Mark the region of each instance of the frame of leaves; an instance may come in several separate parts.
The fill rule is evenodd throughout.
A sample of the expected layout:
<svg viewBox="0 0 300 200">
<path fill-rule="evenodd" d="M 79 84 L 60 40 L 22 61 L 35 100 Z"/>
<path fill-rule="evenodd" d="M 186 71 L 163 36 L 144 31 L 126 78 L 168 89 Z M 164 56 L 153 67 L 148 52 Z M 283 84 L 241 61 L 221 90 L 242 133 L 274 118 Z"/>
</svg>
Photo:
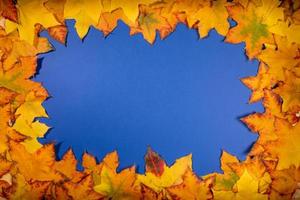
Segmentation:
<svg viewBox="0 0 300 200">
<path fill-rule="evenodd" d="M 161 199 L 300 199 L 300 191 L 300 107 L 300 2 L 296 0 L 235 0 L 231 1 L 221 0 L 98 0 L 0 0 L 0 147 L 0 198 L 9 199 Z M 256 76 L 243 78 L 242 82 L 252 90 L 249 102 L 263 101 L 265 112 L 251 114 L 241 119 L 251 130 L 259 135 L 258 139 L 247 156 L 246 160 L 240 161 L 235 157 L 224 151 L 220 159 L 223 173 L 213 173 L 199 178 L 192 170 L 192 156 L 188 155 L 178 159 L 170 166 L 156 153 L 149 148 L 145 157 L 146 167 L 146 174 L 137 174 L 134 166 L 121 171 L 117 170 L 119 164 L 117 152 L 108 153 L 100 163 L 92 155 L 85 153 L 82 159 L 83 171 L 76 170 L 77 161 L 71 149 L 60 160 L 56 160 L 54 144 L 42 145 L 36 140 L 47 132 L 48 127 L 35 118 L 48 116 L 41 104 L 49 95 L 40 83 L 35 82 L 30 79 L 36 73 L 37 55 L 53 49 L 47 39 L 39 36 L 40 31 L 47 29 L 51 37 L 65 44 L 67 29 L 64 23 L 65 19 L 76 19 L 75 27 L 81 39 L 86 35 L 90 26 L 94 26 L 107 36 L 117 25 L 118 20 L 124 21 L 130 28 L 130 34 L 142 33 L 147 42 L 154 43 L 157 31 L 162 39 L 173 32 L 178 23 L 184 23 L 190 28 L 197 29 L 201 39 L 207 36 L 212 28 L 225 37 L 225 42 L 246 44 L 245 50 L 249 59 L 257 59 L 261 62 Z M 228 22 L 229 17 L 238 24 L 231 28 Z"/>
</svg>

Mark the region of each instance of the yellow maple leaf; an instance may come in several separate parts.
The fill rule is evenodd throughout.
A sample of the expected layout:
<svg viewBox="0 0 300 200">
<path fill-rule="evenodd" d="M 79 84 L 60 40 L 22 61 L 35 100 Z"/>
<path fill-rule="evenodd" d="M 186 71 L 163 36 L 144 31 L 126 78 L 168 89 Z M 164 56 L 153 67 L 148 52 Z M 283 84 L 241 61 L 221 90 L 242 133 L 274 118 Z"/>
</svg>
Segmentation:
<svg viewBox="0 0 300 200">
<path fill-rule="evenodd" d="M 80 38 L 83 39 L 86 34 L 87 34 L 90 27 L 91 26 L 92 26 L 96 27 L 98 23 L 99 18 L 103 8 L 100 0 L 67 0 L 64 9 L 64 17 L 67 19 L 74 19 L 76 20 L 75 27 Z"/>
<path fill-rule="evenodd" d="M 239 5 L 229 6 L 228 9 L 229 15 L 237 22 L 237 26 L 230 29 L 226 37 L 226 42 L 235 43 L 246 42 L 246 53 L 250 59 L 259 54 L 262 49 L 263 43 L 272 43 L 273 38 L 271 33 L 269 32 L 269 28 L 278 22 L 278 20 L 283 19 L 283 9 L 278 7 L 281 2 L 278 0 L 262 0 L 262 5 L 256 7 L 255 4 L 250 2 L 247 8 L 243 8 L 243 7 Z"/>
<path fill-rule="evenodd" d="M 40 117 L 48 117 L 48 116 L 45 111 L 45 110 L 41 104 L 46 99 L 43 96 L 39 98 L 36 97 L 33 92 L 31 92 L 26 96 L 26 100 L 17 110 L 15 115 L 19 115 L 13 126 L 13 129 L 21 133 L 26 136 L 28 136 L 28 139 L 24 141 L 24 145 L 25 145 L 28 151 L 33 152 L 42 146 L 37 140 L 38 137 L 42 137 L 48 131 L 49 127 L 35 119 L 35 118 Z"/>
<path fill-rule="evenodd" d="M 211 2 L 211 6 L 207 5 L 199 8 L 197 12 L 193 15 L 194 18 L 199 20 L 199 22 L 197 25 L 198 31 L 201 39 L 207 36 L 210 30 L 214 28 L 219 34 L 224 36 L 226 35 L 228 31 L 230 26 L 228 20 L 227 21 L 228 15 L 228 13 L 226 8 L 227 4 L 227 0 L 219 0 Z"/>
<path fill-rule="evenodd" d="M 190 199 L 197 200 L 203 200 L 212 199 L 212 195 L 211 188 L 213 182 L 213 178 L 208 178 L 204 180 L 199 179 L 192 171 L 191 169 L 188 169 L 183 177 L 183 181 L 184 182 L 179 185 L 169 187 L 167 190 L 170 194 L 173 199 L 182 199 L 186 200 Z"/>
<path fill-rule="evenodd" d="M 288 42 L 291 43 L 296 42 L 294 43 L 300 44 L 300 38 L 299 40 L 300 30 L 300 25 L 298 24 L 290 24 L 287 20 L 286 22 L 282 21 L 279 21 L 278 23 L 269 29 L 270 31 L 271 32 L 284 37 L 287 37 Z"/>
<path fill-rule="evenodd" d="M 300 57 L 299 46 L 295 44 L 292 44 L 288 43 L 287 39 L 282 37 L 275 37 L 276 47 L 277 48 L 273 48 L 269 46 L 268 46 L 264 49 L 258 57 L 259 59 L 267 64 L 269 68 L 268 72 L 270 77 L 276 79 L 276 81 L 284 81 L 284 72 L 285 70 L 289 70 L 291 71 L 296 70 L 295 66 L 300 63 Z"/>
<path fill-rule="evenodd" d="M 114 152 L 107 155 L 103 160 L 103 164 L 100 175 L 100 184 L 95 184 L 94 189 L 97 192 L 101 194 L 107 198 L 113 200 L 123 199 L 124 200 L 128 199 L 129 200 L 140 199 L 140 193 L 138 189 L 135 185 L 136 178 L 135 167 L 131 167 L 123 170 L 119 173 L 116 171 L 119 164 L 117 153 Z"/>
<path fill-rule="evenodd" d="M 40 23 L 43 27 L 48 28 L 52 26 L 60 25 L 59 24 L 59 23 L 55 18 L 51 12 L 47 10 L 44 6 L 45 1 L 47 0 L 36 0 L 32 1 L 24 0 L 18 0 L 17 5 L 17 6 L 19 13 L 19 20 L 18 24 L 13 22 L 7 21 L 6 24 L 6 31 L 9 32 L 14 31 L 12 30 L 18 29 L 20 37 L 20 39 L 27 41 L 29 44 L 33 44 L 35 36 L 35 25 Z"/>
<path fill-rule="evenodd" d="M 10 143 L 10 155 L 12 159 L 16 162 L 16 166 L 18 170 L 24 177 L 28 181 L 52 181 L 57 182 L 61 179 L 61 175 L 56 172 L 53 167 L 55 162 L 55 154 L 53 145 L 45 145 L 39 149 L 34 153 L 29 153 L 22 144 L 12 141 Z"/>
<path fill-rule="evenodd" d="M 280 170 L 283 169 L 289 168 L 290 166 L 295 165 L 296 167 L 300 166 L 300 123 L 298 123 L 294 126 L 293 126 L 288 122 L 286 120 L 280 119 L 276 119 L 275 124 L 276 130 L 275 128 L 275 133 L 278 137 L 278 139 L 270 142 L 265 145 L 266 151 L 274 157 L 278 159 L 278 163 L 276 169 Z"/>
<path fill-rule="evenodd" d="M 172 30 L 171 26 L 168 23 L 166 19 L 160 16 L 160 9 L 152 8 L 142 5 L 138 8 L 140 8 L 140 13 L 135 26 L 131 26 L 130 33 L 131 34 L 142 33 L 145 40 L 152 44 L 154 43 L 156 36 L 156 32 L 158 29 L 161 34 L 169 34 Z"/>
<path fill-rule="evenodd" d="M 294 73 L 290 71 L 286 70 L 285 73 L 285 80 L 283 84 L 282 84 L 274 90 L 275 92 L 281 96 L 283 100 L 282 109 L 284 112 L 288 111 L 299 112 L 300 110 L 300 77 L 298 76 Z"/>
<path fill-rule="evenodd" d="M 263 144 L 264 144 L 270 141 L 277 139 L 277 135 L 275 133 L 275 118 L 284 118 L 284 114 L 282 113 L 281 106 L 282 104 L 280 99 L 278 95 L 269 90 L 264 90 L 264 97 L 263 104 L 265 109 L 265 113 L 255 113 L 242 118 L 241 121 L 245 123 L 253 132 L 258 132 L 259 136 L 259 137 L 256 143 Z"/>
<path fill-rule="evenodd" d="M 177 159 L 173 165 L 169 167 L 165 163 L 159 156 L 150 149 L 149 149 L 145 158 L 146 160 L 146 170 L 145 175 L 138 175 L 137 180 L 139 182 L 153 189 L 154 191 L 159 192 L 164 189 L 168 187 L 182 183 L 182 177 L 186 171 L 187 169 L 192 167 L 192 156 L 190 155 Z"/>
<path fill-rule="evenodd" d="M 213 191 L 214 199 L 218 200 L 218 199 L 222 200 L 226 199 L 239 200 L 251 199 L 260 200 L 267 200 L 269 195 L 265 195 L 258 192 L 259 185 L 258 180 L 250 175 L 247 170 L 245 170 L 239 180 L 236 182 L 237 192 L 227 191 Z"/>
</svg>

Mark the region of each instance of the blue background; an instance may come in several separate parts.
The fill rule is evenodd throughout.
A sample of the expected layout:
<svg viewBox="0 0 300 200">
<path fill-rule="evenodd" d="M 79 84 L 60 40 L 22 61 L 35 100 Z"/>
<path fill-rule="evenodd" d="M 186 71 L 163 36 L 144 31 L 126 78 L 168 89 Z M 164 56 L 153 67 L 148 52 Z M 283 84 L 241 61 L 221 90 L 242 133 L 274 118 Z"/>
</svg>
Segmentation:
<svg viewBox="0 0 300 200">
<path fill-rule="evenodd" d="M 104 38 L 101 32 L 92 28 L 83 43 L 79 38 L 74 29 L 74 21 L 67 21 L 70 30 L 67 40 L 67 47 L 49 38 L 56 50 L 40 56 L 40 70 L 35 80 L 42 82 L 52 96 L 44 104 L 51 119 L 42 119 L 52 128 L 41 143 L 55 142 L 57 146 L 59 159 L 71 146 L 79 160 L 84 151 L 94 154 L 101 160 L 105 154 L 114 150 L 118 150 L 120 157 L 120 169 L 135 164 L 140 172 L 144 171 L 144 156 L 148 145 L 161 154 L 168 164 L 172 164 L 176 159 L 192 152 L 194 170 L 200 175 L 220 170 L 219 159 L 222 148 L 243 159 L 256 137 L 239 121 L 240 117 L 255 111 L 263 111 L 260 104 L 247 104 L 250 92 L 238 79 L 257 73 L 258 61 L 247 61 L 243 51 L 244 45 L 235 45 L 223 43 L 223 38 L 213 30 L 208 38 L 199 41 L 196 31 L 187 29 L 184 25 L 179 25 L 174 33 L 164 40 L 157 39 L 156 43 L 152 46 L 145 41 L 140 35 L 129 37 L 129 28 L 121 22 L 116 30 L 109 37 Z M 42 35 L 48 37 L 45 31 Z"/>
</svg>

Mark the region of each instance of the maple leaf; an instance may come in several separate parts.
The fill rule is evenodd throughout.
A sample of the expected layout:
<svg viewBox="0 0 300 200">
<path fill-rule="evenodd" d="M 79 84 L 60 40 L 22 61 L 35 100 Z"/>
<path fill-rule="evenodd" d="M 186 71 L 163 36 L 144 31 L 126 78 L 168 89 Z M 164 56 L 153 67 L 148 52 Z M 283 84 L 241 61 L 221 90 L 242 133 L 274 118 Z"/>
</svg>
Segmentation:
<svg viewBox="0 0 300 200">
<path fill-rule="evenodd" d="M 203 200 L 212 199 L 212 195 L 211 188 L 213 182 L 213 178 L 209 178 L 204 180 L 199 179 L 192 171 L 191 169 L 188 169 L 183 177 L 183 181 L 184 182 L 179 185 L 169 187 L 167 190 L 169 192 L 173 199 L 184 199 Z"/>
<path fill-rule="evenodd" d="M 145 157 L 146 163 L 146 170 L 145 175 L 138 175 L 137 180 L 141 183 L 153 189 L 154 191 L 159 192 L 164 189 L 168 187 L 182 183 L 182 177 L 186 171 L 187 169 L 192 167 L 192 165 L 191 154 L 176 160 L 174 164 L 170 167 L 168 167 L 158 154 L 154 152 L 149 148 L 147 153 Z"/>
<path fill-rule="evenodd" d="M 259 193 L 258 191 L 259 185 L 258 181 L 249 174 L 247 170 L 246 169 L 240 178 L 240 179 L 236 182 L 237 192 L 227 191 L 215 191 L 213 190 L 214 199 L 218 200 L 219 199 L 231 199 L 242 200 L 252 198 L 250 199 L 261 200 L 267 200 L 269 196 Z"/>
<path fill-rule="evenodd" d="M 67 188 L 68 194 L 68 195 L 72 197 L 72 199 L 76 200 L 80 200 L 84 199 L 89 200 L 96 200 L 103 199 L 103 196 L 96 192 L 92 189 L 93 185 L 93 180 L 91 176 L 88 176 L 84 178 L 79 182 L 77 183 L 68 182 L 63 185 Z"/>
<path fill-rule="evenodd" d="M 130 33 L 132 35 L 140 32 L 142 33 L 145 40 L 152 44 L 154 43 L 156 36 L 156 30 L 158 30 L 163 33 L 166 34 L 171 32 L 171 27 L 168 23 L 166 19 L 160 16 L 160 9 L 155 9 L 142 5 L 138 8 L 140 8 L 140 13 L 135 26 L 131 26 Z"/>
<path fill-rule="evenodd" d="M 212 174 L 205 177 L 213 177 L 215 181 L 213 187 L 214 191 L 228 191 L 237 192 L 238 188 L 237 187 L 237 182 L 244 173 L 246 171 L 251 175 L 253 179 L 256 179 L 258 184 L 258 192 L 262 193 L 266 192 L 269 187 L 270 181 L 271 183 L 271 178 L 263 161 L 260 157 L 250 156 L 249 155 L 245 161 L 241 162 L 234 156 L 230 154 L 223 150 L 221 158 L 221 167 L 225 174 Z"/>
<path fill-rule="evenodd" d="M 157 199 L 201 199 L 212 198 L 210 189 L 213 185 L 214 199 L 267 199 L 268 194 L 270 199 L 296 199 L 300 197 L 298 145 L 299 125 L 298 120 L 290 120 L 290 115 L 297 116 L 300 110 L 299 93 L 299 46 L 300 20 L 299 3 L 293 1 L 263 0 L 234 0 L 232 4 L 222 0 L 211 1 L 183 0 L 172 1 L 140 0 L 129 1 L 121 0 L 95 0 L 91 1 L 57 0 L 18 1 L 17 6 L 19 13 L 19 24 L 11 22 L 17 19 L 16 10 L 12 1 L 5 0 L 0 2 L 1 25 L 0 30 L 0 172 L 0 196 L 10 199 Z M 29 80 L 36 73 L 36 54 L 53 49 L 47 39 L 38 36 L 42 29 L 47 29 L 52 37 L 65 44 L 67 29 L 64 23 L 65 18 L 76 18 L 76 30 L 82 39 L 92 25 L 103 31 L 105 36 L 113 31 L 119 19 L 123 20 L 131 29 L 131 34 L 142 33 L 146 40 L 153 44 L 157 30 L 162 39 L 175 30 L 177 24 L 181 22 L 192 28 L 198 28 L 201 37 L 205 37 L 213 27 L 224 36 L 228 29 L 228 14 L 236 21 L 238 26 L 231 28 L 225 40 L 233 43 L 246 42 L 246 52 L 250 58 L 258 58 L 261 62 L 257 76 L 242 79 L 243 83 L 249 87 L 253 92 L 249 102 L 255 102 L 263 98 L 265 112 L 252 114 L 242 119 L 252 131 L 259 133 L 259 138 L 244 161 L 240 161 L 235 157 L 224 151 L 221 158 L 221 167 L 225 174 L 212 173 L 199 179 L 191 169 L 191 155 L 178 159 L 170 168 L 157 153 L 149 149 L 145 157 L 146 163 L 146 175 L 136 174 L 134 166 L 118 172 L 119 160 L 116 152 L 109 154 L 99 164 L 92 155 L 85 153 L 82 158 L 83 172 L 76 171 L 77 162 L 72 150 L 68 151 L 60 161 L 56 161 L 53 145 L 45 145 L 42 149 L 36 139 L 44 135 L 48 127 L 39 123 L 36 117 L 48 117 L 41 103 L 49 96 L 41 84 Z M 228 7 L 228 13 L 224 8 L 228 5 L 235 5 Z"/>
<path fill-rule="evenodd" d="M 285 82 L 275 89 L 274 91 L 281 96 L 283 100 L 282 109 L 285 112 L 291 110 L 296 110 L 296 112 L 299 112 L 300 110 L 300 77 L 299 77 L 294 73 L 290 71 L 286 70 L 285 73 Z"/>
<path fill-rule="evenodd" d="M 292 165 L 295 165 L 296 167 L 300 166 L 300 143 L 299 145 L 300 137 L 300 125 L 298 122 L 295 126 L 289 125 L 291 124 L 287 121 L 283 119 L 276 119 L 275 124 L 275 133 L 278 137 L 278 139 L 274 141 L 271 141 L 265 145 L 266 151 L 274 157 L 278 159 L 278 163 L 276 169 L 280 170 L 283 169 L 288 168 Z M 293 154 L 293 157 L 289 156 Z"/>
<path fill-rule="evenodd" d="M 17 9 L 14 4 L 12 0 L 1 0 L 0 3 L 0 15 L 7 19 L 8 19 L 14 22 L 17 22 L 18 18 Z"/>
<path fill-rule="evenodd" d="M 300 25 L 295 24 L 291 24 L 287 21 L 279 21 L 278 23 L 269 29 L 270 31 L 271 32 L 284 37 L 287 37 L 288 42 L 291 43 L 296 42 L 294 43 L 300 44 L 300 40 L 299 37 L 297 37 L 300 33 Z"/>
<path fill-rule="evenodd" d="M 207 36 L 210 30 L 214 28 L 219 34 L 224 36 L 226 35 L 228 31 L 230 26 L 228 20 L 227 21 L 228 15 L 228 13 L 226 8 L 227 4 L 227 0 L 218 0 L 216 1 L 212 1 L 211 5 L 206 5 L 202 7 L 200 7 L 196 13 L 192 15 L 195 19 L 199 20 L 199 23 L 195 26 L 197 26 L 200 37 L 201 38 L 203 38 Z"/>
<path fill-rule="evenodd" d="M 41 24 L 44 28 L 48 28 L 54 26 L 59 25 L 59 23 L 55 18 L 51 12 L 47 10 L 44 6 L 45 1 L 47 0 L 37 0 L 33 1 L 23 0 L 18 0 L 17 5 L 17 6 L 19 13 L 19 20 L 18 24 L 8 21 L 6 23 L 6 31 L 9 32 L 14 31 L 12 30 L 18 29 L 19 33 L 21 39 L 26 41 L 30 44 L 33 44 L 35 36 L 35 25 L 37 24 Z"/>
<path fill-rule="evenodd" d="M 117 168 L 119 165 L 118 156 L 116 152 L 112 152 L 105 157 L 102 162 L 103 164 L 100 176 L 100 184 L 95 184 L 94 189 L 97 192 L 101 194 L 107 198 L 113 200 L 124 199 L 128 199 L 132 200 L 136 199 L 140 199 L 140 194 L 135 185 L 136 178 L 135 167 L 131 167 L 123 170 L 119 173 L 116 172 Z"/>
<path fill-rule="evenodd" d="M 97 162 L 95 157 L 85 152 L 82 157 L 82 165 L 84 168 L 85 172 L 89 173 L 92 172 L 100 173 L 102 169 L 102 165 L 104 164 L 101 163 L 97 165 Z"/>
<path fill-rule="evenodd" d="M 277 139 L 277 135 L 275 133 L 275 119 L 278 118 L 284 118 L 284 114 L 282 112 L 281 107 L 282 103 L 278 95 L 269 90 L 264 90 L 264 97 L 263 104 L 265 109 L 265 113 L 255 113 L 242 118 L 241 121 L 245 123 L 253 132 L 257 132 L 259 135 L 259 137 L 256 143 L 253 148 L 255 148 L 257 144 L 265 144 L 270 141 L 275 140 Z"/>
<path fill-rule="evenodd" d="M 33 92 L 31 92 L 26 96 L 26 100 L 17 110 L 15 115 L 19 115 L 15 122 L 13 126 L 13 129 L 23 134 L 24 135 L 29 137 L 24 143 L 25 146 L 28 151 L 33 152 L 42 146 L 37 140 L 37 137 L 42 137 L 48 131 L 49 127 L 35 119 L 38 117 L 48 117 L 42 105 L 41 105 L 44 100 L 45 100 L 45 96 L 38 97 L 37 98 Z"/>
<path fill-rule="evenodd" d="M 235 157 L 231 155 L 225 151 L 223 151 L 221 157 L 221 169 L 223 170 L 224 174 L 221 174 L 215 173 L 204 176 L 205 179 L 209 179 L 213 178 L 214 179 L 213 188 L 216 191 L 226 191 L 233 190 L 233 186 L 235 185 L 239 178 L 239 177 L 236 172 L 233 171 L 229 164 L 235 163 L 239 163 L 239 160 Z"/>
<path fill-rule="evenodd" d="M 13 141 L 10 141 L 10 155 L 13 160 L 17 163 L 17 167 L 18 171 L 22 174 L 27 181 L 57 181 L 61 180 L 61 175 L 56 172 L 53 168 L 55 161 L 55 154 L 53 145 L 45 145 L 33 153 L 28 153 L 23 145 Z"/>
<path fill-rule="evenodd" d="M 10 34 L 0 37 L 0 47 L 3 53 L 2 57 L 4 57 L 4 60 L 2 65 L 4 70 L 6 71 L 12 68 L 18 62 L 20 62 L 20 59 L 24 57 L 34 57 L 37 53 L 36 48 L 30 45 L 23 41 L 19 40 L 14 32 Z"/>
<path fill-rule="evenodd" d="M 125 17 L 122 9 L 118 9 L 111 12 L 105 12 L 101 14 L 99 21 L 96 28 L 97 28 L 102 31 L 105 37 L 109 35 L 117 26 L 117 23 L 119 19 L 124 19 Z"/>
<path fill-rule="evenodd" d="M 90 27 L 91 26 L 92 26 L 96 27 L 101 13 L 102 7 L 100 0 L 79 0 L 81 1 L 75 0 L 67 0 L 64 9 L 64 15 L 66 19 L 72 19 L 74 18 L 76 20 L 75 27 L 80 38 L 83 39 L 86 34 L 87 34 Z"/>
<path fill-rule="evenodd" d="M 168 25 L 172 28 L 170 30 L 166 29 L 160 29 L 160 37 L 163 39 L 169 35 L 171 30 L 172 33 L 175 29 L 178 23 L 182 23 L 186 24 L 187 18 L 186 13 L 182 10 L 183 8 L 177 5 L 180 3 L 184 3 L 183 1 L 177 2 L 179 1 L 159 1 L 150 5 L 151 8 L 156 9 L 160 11 L 160 16 L 167 20 Z M 184 8 L 186 7 L 184 6 L 183 6 Z M 192 8 L 192 6 L 189 7 Z M 193 4 L 192 2 L 191 5 Z"/>
<path fill-rule="evenodd" d="M 70 148 L 64 155 L 62 159 L 54 164 L 54 169 L 66 178 L 66 181 L 78 182 L 83 179 L 83 174 L 77 171 L 77 161 L 73 152 Z"/>
<path fill-rule="evenodd" d="M 270 46 L 267 46 L 261 53 L 258 57 L 261 61 L 265 62 L 269 67 L 269 68 L 268 72 L 270 77 L 276 78 L 276 81 L 284 81 L 285 77 L 284 76 L 284 71 L 287 70 L 296 70 L 295 66 L 297 66 L 300 62 L 300 53 L 298 45 L 294 44 L 290 44 L 288 43 L 286 38 L 280 37 L 275 37 L 276 47 L 277 48 L 270 48 Z"/>
<path fill-rule="evenodd" d="M 261 62 L 259 66 L 258 72 L 256 76 L 251 76 L 244 78 L 241 79 L 242 83 L 252 90 L 252 93 L 249 99 L 249 103 L 253 103 L 258 101 L 262 99 L 264 96 L 264 90 L 267 89 L 271 89 L 274 84 L 275 86 L 276 81 L 271 77 L 270 76 L 268 66 L 264 64 L 266 63 Z"/>
<path fill-rule="evenodd" d="M 21 199 L 28 200 L 39 199 L 43 199 L 48 188 L 51 183 L 48 181 L 35 181 L 31 183 L 27 182 L 25 178 L 20 174 L 17 174 L 16 177 L 16 186 L 15 191 L 14 193 L 9 195 L 9 199 Z"/>
<path fill-rule="evenodd" d="M 278 0 L 262 0 L 262 6 L 256 6 L 252 3 L 249 3 L 248 7 L 244 9 L 241 5 L 229 6 L 228 9 L 229 15 L 237 22 L 237 26 L 231 28 L 227 34 L 225 41 L 231 43 L 239 43 L 244 41 L 246 44 L 246 53 L 250 59 L 259 54 L 262 49 L 263 43 L 272 43 L 273 38 L 271 34 L 268 29 L 272 26 L 278 22 L 278 20 L 283 19 L 283 8 L 278 8 L 280 1 Z"/>
</svg>

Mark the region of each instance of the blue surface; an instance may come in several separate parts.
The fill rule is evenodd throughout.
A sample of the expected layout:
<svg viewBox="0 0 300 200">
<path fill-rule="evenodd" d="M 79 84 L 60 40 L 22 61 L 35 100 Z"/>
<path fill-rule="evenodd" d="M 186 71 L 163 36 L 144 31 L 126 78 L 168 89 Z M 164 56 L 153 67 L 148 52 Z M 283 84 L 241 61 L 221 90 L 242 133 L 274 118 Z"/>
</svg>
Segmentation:
<svg viewBox="0 0 300 200">
<path fill-rule="evenodd" d="M 183 25 L 179 25 L 176 31 L 164 41 L 159 40 L 152 46 L 142 39 L 141 35 L 130 37 L 128 27 L 120 22 L 119 26 L 106 40 L 101 32 L 92 28 L 83 43 L 78 37 L 73 27 L 75 21 L 67 21 L 70 31 L 66 47 L 50 39 L 57 51 L 40 56 L 43 60 L 39 73 L 35 79 L 43 83 L 52 97 L 44 103 L 50 118 L 42 120 L 53 128 L 41 142 L 45 143 L 54 142 L 60 146 L 58 154 L 60 158 L 71 145 L 79 159 L 85 150 L 101 159 L 105 154 L 114 150 L 118 150 L 120 157 L 120 169 L 136 163 L 139 172 L 144 172 L 144 162 L 143 158 L 148 145 L 161 154 L 170 165 L 175 159 L 193 152 L 193 165 L 196 172 L 201 175 L 215 171 L 220 171 L 219 158 L 222 148 L 242 159 L 245 158 L 247 150 L 256 138 L 237 118 L 254 111 L 263 111 L 260 104 L 247 105 L 250 91 L 238 80 L 243 77 L 256 74 L 258 63 L 247 61 L 243 51 L 244 45 L 234 45 L 222 43 L 223 38 L 212 31 L 209 38 L 199 41 L 195 30 L 189 30 Z M 48 37 L 46 33 L 41 34 Z"/>
</svg>

